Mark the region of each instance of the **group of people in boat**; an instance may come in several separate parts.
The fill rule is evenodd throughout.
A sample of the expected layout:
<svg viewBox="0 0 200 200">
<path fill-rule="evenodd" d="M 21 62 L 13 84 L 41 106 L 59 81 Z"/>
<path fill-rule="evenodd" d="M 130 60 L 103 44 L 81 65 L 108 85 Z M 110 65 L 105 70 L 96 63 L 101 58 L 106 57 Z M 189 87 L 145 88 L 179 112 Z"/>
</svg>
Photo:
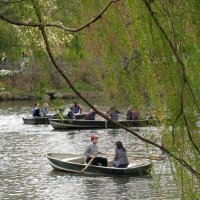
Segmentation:
<svg viewBox="0 0 200 200">
<path fill-rule="evenodd" d="M 37 101 L 34 105 L 34 109 L 33 107 L 32 112 L 33 117 L 43 117 L 47 116 L 49 108 L 49 107 L 48 103 L 44 103 L 43 108 L 41 109 L 39 108 L 39 104 Z M 74 102 L 74 104 L 71 104 L 69 108 L 70 109 L 67 114 L 66 117 L 69 119 L 76 119 L 76 116 L 82 114 L 83 109 L 82 108 L 77 102 Z M 129 106 L 126 113 L 126 119 L 129 120 L 139 120 L 139 114 L 138 110 L 132 108 L 134 107 L 130 106 Z M 113 120 L 119 120 L 120 113 L 116 107 L 108 107 L 106 111 L 104 113 L 108 116 Z M 95 120 L 96 112 L 92 109 L 87 113 L 85 113 L 85 119 L 88 120 Z"/>
<path fill-rule="evenodd" d="M 86 163 L 89 163 L 91 160 L 91 165 L 103 166 L 107 167 L 108 166 L 108 162 L 107 158 L 99 156 L 99 154 L 103 154 L 106 155 L 106 153 L 99 151 L 97 143 L 98 143 L 98 137 L 96 134 L 92 134 L 90 140 L 91 138 L 91 142 L 86 148 L 84 155 L 86 159 Z M 115 143 L 116 147 L 115 150 L 115 154 L 113 162 L 113 167 L 122 168 L 126 168 L 129 164 L 128 158 L 127 155 L 126 150 L 123 145 L 121 141 L 116 141 Z"/>
<path fill-rule="evenodd" d="M 41 108 L 43 109 L 40 109 L 39 104 L 37 101 L 34 105 L 33 109 L 32 110 L 32 116 L 35 117 L 43 117 L 47 116 L 49 108 L 49 107 L 48 103 L 44 103 L 43 107 Z"/>
</svg>

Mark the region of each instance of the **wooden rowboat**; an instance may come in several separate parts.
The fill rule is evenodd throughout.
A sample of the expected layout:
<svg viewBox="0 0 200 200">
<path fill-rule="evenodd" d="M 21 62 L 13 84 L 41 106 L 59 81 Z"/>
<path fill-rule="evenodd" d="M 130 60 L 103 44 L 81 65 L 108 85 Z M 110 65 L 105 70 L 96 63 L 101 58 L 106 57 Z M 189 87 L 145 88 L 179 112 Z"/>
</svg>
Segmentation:
<svg viewBox="0 0 200 200">
<path fill-rule="evenodd" d="M 119 129 L 120 127 L 113 123 L 109 121 L 101 120 L 103 121 L 97 120 L 72 120 L 66 119 L 62 120 L 56 119 L 50 119 L 50 123 L 54 129 L 94 129 L 104 129 L 108 128 L 113 129 Z M 119 121 L 116 121 L 123 125 L 129 127 L 143 127 L 151 125 L 156 125 L 156 121 L 150 120 L 123 120 Z"/>
<path fill-rule="evenodd" d="M 127 168 L 118 168 L 112 167 L 112 160 L 108 160 L 108 167 L 100 166 L 89 165 L 85 171 L 84 170 L 84 174 L 108 175 L 110 176 L 115 175 L 120 175 L 135 176 L 145 174 L 147 175 L 151 173 L 152 165 L 150 162 L 146 162 L 142 161 L 142 162 L 133 163 L 129 164 Z M 85 160 L 83 156 L 70 154 L 62 153 L 47 153 L 46 156 L 50 164 L 54 169 L 69 172 L 80 173 L 81 175 L 81 172 L 86 166 Z"/>
</svg>

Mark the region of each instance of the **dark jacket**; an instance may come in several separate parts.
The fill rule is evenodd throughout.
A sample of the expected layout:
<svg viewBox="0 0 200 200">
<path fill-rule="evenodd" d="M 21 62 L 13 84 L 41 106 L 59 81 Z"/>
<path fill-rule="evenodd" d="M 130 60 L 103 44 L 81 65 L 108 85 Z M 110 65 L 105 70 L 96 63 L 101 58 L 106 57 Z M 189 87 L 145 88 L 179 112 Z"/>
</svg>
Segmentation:
<svg viewBox="0 0 200 200">
<path fill-rule="evenodd" d="M 34 118 L 35 117 L 40 117 L 41 116 L 40 109 L 38 108 L 33 108 L 32 113 Z"/>
<path fill-rule="evenodd" d="M 127 157 L 126 150 L 125 148 L 116 148 L 115 151 L 114 163 L 113 163 L 115 167 L 126 166 L 124 167 L 128 166 L 129 162 Z"/>
</svg>

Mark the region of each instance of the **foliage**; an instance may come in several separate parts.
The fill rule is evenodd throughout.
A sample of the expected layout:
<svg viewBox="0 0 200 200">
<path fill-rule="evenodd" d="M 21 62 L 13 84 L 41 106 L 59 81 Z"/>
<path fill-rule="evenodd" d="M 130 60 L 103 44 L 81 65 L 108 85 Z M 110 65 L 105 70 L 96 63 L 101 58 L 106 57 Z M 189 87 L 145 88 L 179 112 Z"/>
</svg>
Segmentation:
<svg viewBox="0 0 200 200">
<path fill-rule="evenodd" d="M 163 1 L 131 0 L 119 1 L 112 5 L 94 24 L 85 26 L 80 32 L 73 27 L 79 27 L 91 20 L 105 7 L 107 0 L 97 1 L 41 1 L 33 0 L 22 2 L 16 5 L 12 4 L 11 8 L 10 16 L 19 19 L 37 22 L 41 18 L 44 22 L 52 22 L 66 27 L 70 26 L 69 31 L 64 31 L 63 28 L 47 27 L 17 27 L 16 29 L 19 35 L 25 40 L 25 44 L 30 47 L 34 46 L 44 49 L 44 44 L 41 38 L 40 30 L 46 33 L 55 57 L 61 56 L 63 60 L 63 68 L 69 78 L 76 77 L 86 83 L 94 80 L 101 86 L 108 104 L 119 105 L 126 107 L 131 104 L 140 110 L 145 111 L 147 107 L 158 110 L 165 115 L 159 118 L 170 118 L 170 123 L 167 123 L 162 135 L 163 145 L 173 157 L 171 160 L 174 173 L 174 178 L 180 191 L 182 199 L 199 199 L 199 176 L 195 176 L 195 172 L 200 172 L 199 164 L 200 146 L 199 128 L 197 123 L 200 112 L 199 104 L 200 98 L 199 66 L 200 60 L 199 52 L 200 44 L 200 14 L 199 10 L 200 6 L 200 1 L 196 0 L 180 1 Z M 185 168 L 180 160 L 188 163 L 193 168 L 193 173 Z"/>
</svg>

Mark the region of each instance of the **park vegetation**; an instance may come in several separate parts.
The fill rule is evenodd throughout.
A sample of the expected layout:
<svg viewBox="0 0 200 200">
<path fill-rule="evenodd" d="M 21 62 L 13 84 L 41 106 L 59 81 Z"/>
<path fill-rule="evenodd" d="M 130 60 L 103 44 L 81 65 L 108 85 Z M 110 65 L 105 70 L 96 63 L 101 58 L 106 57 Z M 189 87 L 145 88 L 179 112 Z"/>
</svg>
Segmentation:
<svg viewBox="0 0 200 200">
<path fill-rule="evenodd" d="M 14 0 L 12 1 L 1 1 L 0 17 L 1 21 L 0 38 L 0 49 L 12 55 L 15 61 L 23 50 L 27 51 L 31 61 L 25 66 L 25 70 L 33 72 L 32 79 L 36 78 L 38 82 L 42 82 L 47 87 L 53 84 L 57 87 L 69 87 L 92 108 L 106 119 L 110 120 L 87 100 L 74 86 L 77 82 L 83 82 L 94 85 L 103 92 L 107 104 L 117 106 L 122 105 L 126 107 L 132 105 L 144 113 L 148 106 L 162 113 L 158 119 L 163 122 L 164 129 L 162 133 L 162 146 L 151 140 L 143 137 L 134 131 L 122 126 L 126 130 L 148 144 L 160 149 L 168 155 L 170 159 L 174 180 L 179 191 L 181 199 L 199 199 L 200 175 L 200 138 L 198 122 L 200 114 L 199 102 L 200 86 L 200 55 L 200 1 L 196 0 L 181 1 L 161 0 L 113 0 L 91 1 L 37 0 L 26 1 L 22 0 Z"/>
</svg>

